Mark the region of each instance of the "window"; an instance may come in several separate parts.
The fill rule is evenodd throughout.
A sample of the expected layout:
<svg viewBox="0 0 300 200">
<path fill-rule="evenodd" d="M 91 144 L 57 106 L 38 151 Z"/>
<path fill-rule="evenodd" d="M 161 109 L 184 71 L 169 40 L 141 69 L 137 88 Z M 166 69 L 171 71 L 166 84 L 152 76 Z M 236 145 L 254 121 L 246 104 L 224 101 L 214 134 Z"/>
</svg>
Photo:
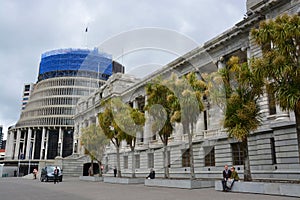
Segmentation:
<svg viewBox="0 0 300 200">
<path fill-rule="evenodd" d="M 142 143 L 144 142 L 144 133 L 145 132 L 141 131 L 140 140 L 141 144 Z"/>
<path fill-rule="evenodd" d="M 205 110 L 203 111 L 204 123 L 204 130 L 208 130 L 208 123 L 207 114 L 207 110 Z"/>
<path fill-rule="evenodd" d="M 274 138 L 270 138 L 271 151 L 272 159 L 272 164 L 277 164 L 276 155 L 275 145 L 275 141 Z"/>
<path fill-rule="evenodd" d="M 128 103 L 131 108 L 133 108 L 133 102 L 130 102 Z"/>
<path fill-rule="evenodd" d="M 244 153 L 243 148 L 241 144 L 242 143 L 233 143 L 232 145 L 231 143 L 232 153 L 233 165 L 243 165 L 244 163 Z"/>
<path fill-rule="evenodd" d="M 140 95 L 137 99 L 136 97 L 137 102 L 137 106 L 139 111 L 144 112 L 145 102 L 145 97 L 141 96 Z"/>
<path fill-rule="evenodd" d="M 214 147 L 206 147 L 204 148 L 205 158 L 205 166 L 215 166 L 215 154 Z"/>
<path fill-rule="evenodd" d="M 21 132 L 21 136 L 19 136 L 23 139 L 25 139 L 25 132 Z"/>
<path fill-rule="evenodd" d="M 135 155 L 135 168 L 138 168 L 136 169 L 140 168 L 140 155 Z"/>
<path fill-rule="evenodd" d="M 124 157 L 124 169 L 128 169 L 128 156 L 124 156 L 123 159 Z"/>
<path fill-rule="evenodd" d="M 190 154 L 189 149 L 187 149 L 183 151 L 182 154 L 182 167 L 190 167 Z"/>
<path fill-rule="evenodd" d="M 148 153 L 148 168 L 154 168 L 154 153 Z"/>
<path fill-rule="evenodd" d="M 269 114 L 272 115 L 276 114 L 276 105 L 275 98 L 273 90 L 273 87 L 269 85 L 268 85 L 267 89 L 268 99 L 268 104 Z"/>
<path fill-rule="evenodd" d="M 29 91 L 30 89 L 30 85 L 25 85 L 25 87 L 24 91 Z"/>
<path fill-rule="evenodd" d="M 153 133 L 152 138 L 152 140 L 157 140 L 156 133 Z"/>
</svg>

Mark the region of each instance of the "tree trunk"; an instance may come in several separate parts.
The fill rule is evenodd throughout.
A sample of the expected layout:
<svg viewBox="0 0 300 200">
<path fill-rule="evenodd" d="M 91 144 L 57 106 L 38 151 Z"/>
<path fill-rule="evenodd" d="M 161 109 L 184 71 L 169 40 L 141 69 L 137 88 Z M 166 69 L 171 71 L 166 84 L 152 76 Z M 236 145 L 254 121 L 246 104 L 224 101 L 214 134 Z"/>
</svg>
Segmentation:
<svg viewBox="0 0 300 200">
<path fill-rule="evenodd" d="M 190 131 L 188 126 L 188 136 L 189 148 L 190 164 L 190 179 L 195 179 L 194 161 L 193 150 L 192 138 L 193 134 L 193 124 L 191 124 L 191 129 Z"/>
<path fill-rule="evenodd" d="M 101 161 L 98 161 L 97 159 L 99 171 L 99 177 L 102 177 L 102 173 L 101 166 L 102 165 Z"/>
<path fill-rule="evenodd" d="M 91 164 L 90 168 L 91 166 L 90 170 L 90 174 L 88 175 L 93 176 L 94 176 L 93 165 L 94 162 L 92 161 L 94 161 L 91 155 Z"/>
<path fill-rule="evenodd" d="M 294 110 L 295 114 L 296 126 L 297 139 L 298 143 L 298 150 L 299 164 L 300 162 L 300 101 L 298 101 L 296 105 Z"/>
<path fill-rule="evenodd" d="M 164 167 L 164 174 L 165 172 L 164 177 L 166 178 L 170 178 L 169 172 L 168 159 L 167 145 L 164 143 L 163 149 L 163 153 L 164 157 L 163 155 Z"/>
<path fill-rule="evenodd" d="M 119 177 L 120 179 L 121 175 L 120 160 L 120 151 L 119 153 L 120 149 L 120 146 L 116 145 L 117 159 L 117 177 Z"/>
<path fill-rule="evenodd" d="M 248 140 L 246 137 L 246 140 L 242 142 L 243 150 L 245 155 L 244 158 L 244 181 L 252 181 L 252 179 L 250 167 L 250 161 L 249 157 L 248 144 Z"/>
<path fill-rule="evenodd" d="M 132 159 L 132 178 L 135 178 L 136 177 L 135 172 L 135 163 L 136 165 L 135 160 L 134 149 L 131 149 Z"/>
</svg>

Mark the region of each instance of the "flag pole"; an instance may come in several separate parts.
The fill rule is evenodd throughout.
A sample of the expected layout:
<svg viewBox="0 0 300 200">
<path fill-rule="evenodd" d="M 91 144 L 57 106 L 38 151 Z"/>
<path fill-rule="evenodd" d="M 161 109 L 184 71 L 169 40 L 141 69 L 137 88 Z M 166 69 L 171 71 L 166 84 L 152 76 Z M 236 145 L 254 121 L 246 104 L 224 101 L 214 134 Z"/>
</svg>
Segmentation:
<svg viewBox="0 0 300 200">
<path fill-rule="evenodd" d="M 85 47 L 88 48 L 88 25 L 85 30 Z"/>
</svg>

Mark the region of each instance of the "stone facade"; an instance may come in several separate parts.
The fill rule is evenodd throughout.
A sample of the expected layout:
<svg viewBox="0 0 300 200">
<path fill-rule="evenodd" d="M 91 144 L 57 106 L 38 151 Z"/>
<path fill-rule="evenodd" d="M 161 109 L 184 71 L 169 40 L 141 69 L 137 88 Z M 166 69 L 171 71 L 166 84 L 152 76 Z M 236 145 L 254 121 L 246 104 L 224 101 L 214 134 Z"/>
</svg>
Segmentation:
<svg viewBox="0 0 300 200">
<path fill-rule="evenodd" d="M 165 78 L 169 77 L 173 71 L 182 76 L 192 71 L 210 73 L 224 66 L 227 60 L 234 55 L 238 56 L 243 60 L 261 56 L 261 50 L 259 46 L 255 45 L 249 33 L 252 28 L 257 26 L 261 20 L 272 18 L 284 13 L 294 14 L 298 12 L 300 3 L 292 0 L 282 1 L 271 0 L 261 1 L 247 1 L 247 8 L 251 10 L 251 15 L 246 15 L 244 19 L 225 32 L 163 67 L 163 68 L 142 80 L 136 79 L 127 75 L 116 74 L 102 87 L 93 95 L 79 102 L 75 117 L 75 136 L 74 140 L 78 145 L 81 132 L 81 128 L 97 122 L 96 115 L 102 111 L 100 102 L 108 98 L 116 96 L 120 97 L 125 103 L 129 103 L 132 107 L 137 108 L 144 106 L 146 102 L 145 85 L 158 76 Z M 259 129 L 251 134 L 248 141 L 251 169 L 253 178 L 300 179 L 299 155 L 298 150 L 299 146 L 296 134 L 294 113 L 281 111 L 277 105 L 276 112 L 270 112 L 267 93 L 260 100 L 261 111 L 263 118 L 263 123 Z M 239 144 L 235 139 L 229 138 L 222 128 L 223 113 L 216 105 L 207 104 L 195 127 L 193 138 L 195 170 L 197 178 L 220 178 L 224 164 L 235 165 L 241 177 L 243 177 L 243 156 L 239 148 Z M 146 124 L 142 133 L 138 133 L 136 149 L 134 153 L 136 160 L 136 176 L 143 177 L 149 173 L 150 168 L 154 168 L 158 177 L 163 177 L 163 151 L 162 144 L 158 136 L 155 137 L 151 130 L 151 122 L 146 111 Z M 183 133 L 181 124 L 176 124 L 176 128 L 169 140 L 168 151 L 170 155 L 170 177 L 185 178 L 189 177 L 189 168 L 186 164 L 184 155 L 188 147 L 187 135 Z M 128 146 L 123 142 L 121 152 L 121 170 L 123 175 L 130 175 L 132 155 Z M 114 146 L 111 144 L 107 149 L 103 162 L 111 174 L 112 169 L 116 164 L 116 155 Z M 75 146 L 74 153 L 84 154 L 81 146 Z"/>
</svg>

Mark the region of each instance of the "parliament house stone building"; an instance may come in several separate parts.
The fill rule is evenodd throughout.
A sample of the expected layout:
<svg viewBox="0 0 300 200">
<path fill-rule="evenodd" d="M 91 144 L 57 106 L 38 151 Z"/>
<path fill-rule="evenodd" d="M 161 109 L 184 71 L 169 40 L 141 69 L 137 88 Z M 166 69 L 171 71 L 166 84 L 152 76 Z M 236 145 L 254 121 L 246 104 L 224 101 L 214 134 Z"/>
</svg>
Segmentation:
<svg viewBox="0 0 300 200">
<path fill-rule="evenodd" d="M 275 18 L 285 13 L 290 14 L 300 14 L 300 0 L 246 0 L 247 11 L 243 19 L 224 32 L 174 60 L 153 73 L 142 79 L 124 73 L 123 67 L 112 60 L 110 56 L 96 51 L 67 49 L 48 52 L 42 55 L 39 71 L 38 80 L 33 89 L 17 123 L 9 128 L 6 148 L 5 163 L 12 163 L 20 160 L 25 165 L 30 160 L 37 163 L 49 161 L 59 163 L 63 169 L 65 175 L 79 176 L 83 174 L 90 161 L 81 143 L 80 138 L 83 128 L 99 123 L 97 118 L 98 114 L 103 111 L 102 102 L 112 97 L 119 97 L 125 103 L 133 107 L 142 110 L 147 103 L 147 96 L 145 90 L 145 85 L 157 77 L 168 78 L 174 71 L 179 77 L 193 71 L 199 74 L 214 72 L 223 67 L 231 56 L 237 56 L 243 61 L 262 56 L 261 46 L 256 45 L 250 34 L 251 28 L 257 28 L 262 20 Z M 296 133 L 295 116 L 293 112 L 282 111 L 279 106 L 272 103 L 273 94 L 265 93 L 260 99 L 259 103 L 262 117 L 262 124 L 256 131 L 252 132 L 248 140 L 251 172 L 254 179 L 272 179 L 300 180 L 300 169 L 299 140 Z M 194 128 L 193 143 L 195 170 L 196 178 L 220 178 L 225 164 L 234 165 L 242 178 L 244 169 L 244 155 L 239 142 L 233 138 L 229 138 L 227 133 L 222 127 L 223 114 L 219 107 L 208 101 Z M 155 170 L 158 177 L 163 177 L 163 146 L 158 135 L 152 132 L 150 115 L 145 110 L 146 122 L 143 131 L 137 132 L 136 147 L 134 152 L 136 177 L 145 177 L 151 168 Z M 190 178 L 189 153 L 188 138 L 180 123 L 175 123 L 175 128 L 169 139 L 167 150 L 169 156 L 168 165 L 171 178 Z M 106 147 L 105 154 L 102 161 L 105 173 L 111 176 L 116 165 L 116 148 L 111 144 Z M 121 151 L 121 171 L 123 176 L 130 176 L 132 169 L 132 155 L 126 142 L 122 142 Z"/>
<path fill-rule="evenodd" d="M 96 114 L 103 111 L 101 102 L 112 97 L 120 97 L 126 103 L 133 107 L 142 109 L 147 102 L 145 88 L 146 84 L 157 77 L 168 78 L 174 71 L 181 76 L 193 71 L 204 73 L 210 73 L 222 68 L 231 56 L 237 56 L 244 62 L 254 57 L 258 57 L 262 55 L 261 47 L 255 44 L 250 35 L 250 30 L 258 26 L 262 20 L 274 18 L 284 13 L 293 14 L 299 14 L 300 2 L 295 0 L 247 0 L 247 12 L 242 20 L 224 32 L 164 66 L 159 70 L 140 80 L 132 76 L 124 74 L 114 74 L 103 86 L 90 96 L 80 99 L 77 105 L 75 116 L 75 130 L 73 135 L 75 143 L 80 143 L 81 129 L 98 122 Z M 271 103 L 272 94 L 265 93 L 259 100 L 263 123 L 256 131 L 252 132 L 248 140 L 248 144 L 252 177 L 256 179 L 272 178 L 277 179 L 300 179 L 300 157 L 298 149 L 300 145 L 297 139 L 295 124 L 295 117 L 293 112 L 282 111 L 278 106 Z M 195 170 L 197 178 L 220 178 L 224 164 L 235 165 L 241 178 L 243 173 L 244 156 L 239 142 L 233 138 L 229 138 L 227 134 L 222 127 L 223 114 L 219 107 L 208 101 L 195 126 L 193 139 Z M 153 167 L 158 177 L 163 177 L 163 146 L 157 134 L 152 132 L 151 123 L 147 112 L 145 112 L 146 122 L 143 131 L 137 133 L 136 147 L 134 152 L 136 173 L 137 177 L 145 177 Z M 182 125 L 178 123 L 170 137 L 167 149 L 169 156 L 168 165 L 170 169 L 170 177 L 177 178 L 189 177 L 190 170 L 189 165 L 188 141 L 187 134 L 183 132 Z M 123 176 L 130 176 L 132 167 L 131 163 L 132 157 L 129 146 L 123 141 L 121 149 L 121 171 Z M 107 147 L 103 162 L 108 174 L 112 174 L 112 170 L 116 165 L 116 150 L 112 144 Z M 84 154 L 83 146 L 77 145 L 72 152 L 80 159 Z"/>
</svg>

